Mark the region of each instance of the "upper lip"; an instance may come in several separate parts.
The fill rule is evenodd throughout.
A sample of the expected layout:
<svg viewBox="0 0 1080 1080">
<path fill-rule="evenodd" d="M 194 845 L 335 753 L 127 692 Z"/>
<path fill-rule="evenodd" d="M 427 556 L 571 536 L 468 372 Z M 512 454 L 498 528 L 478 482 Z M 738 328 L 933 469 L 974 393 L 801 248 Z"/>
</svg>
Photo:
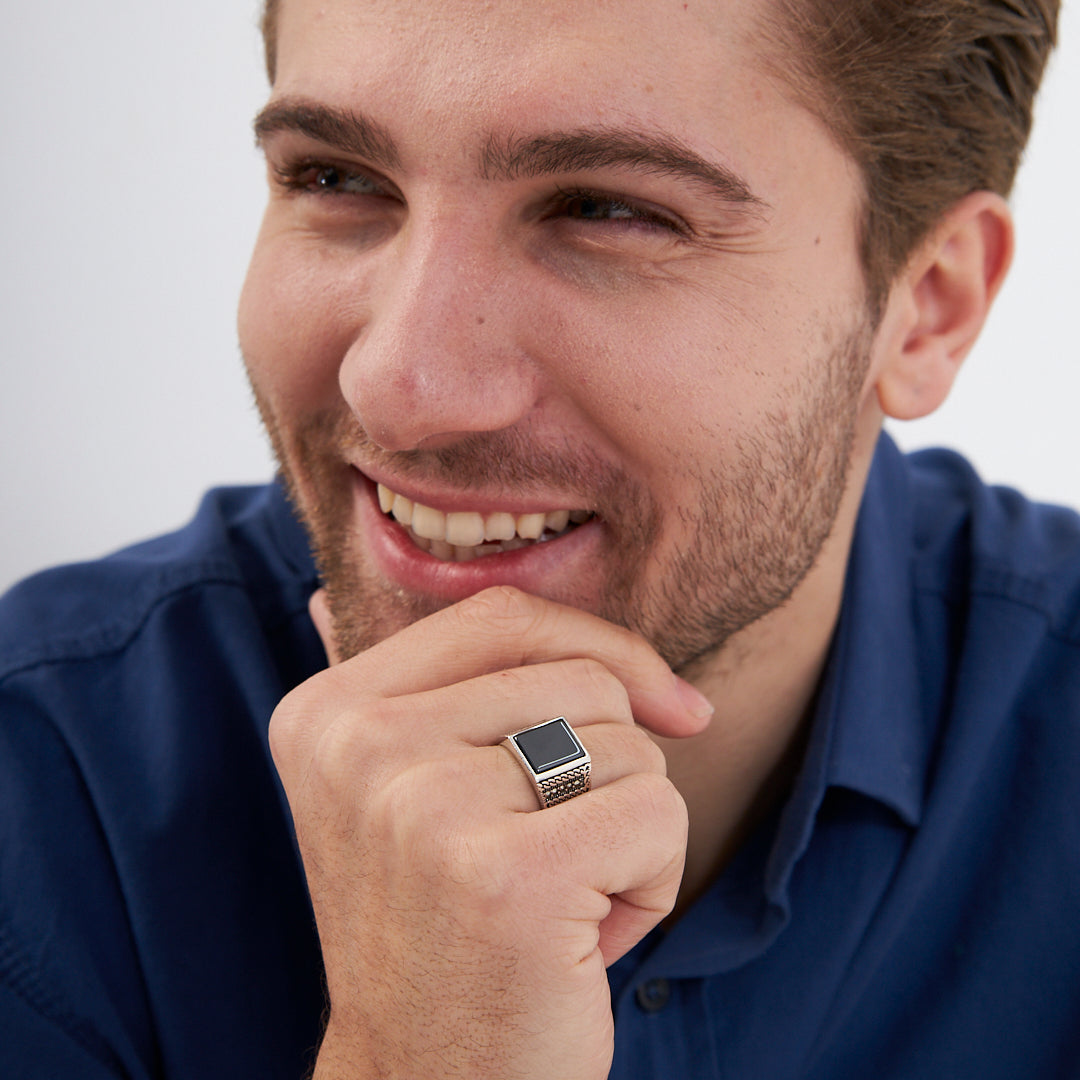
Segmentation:
<svg viewBox="0 0 1080 1080">
<path fill-rule="evenodd" d="M 422 487 L 375 470 L 363 469 L 353 465 L 372 485 L 380 484 L 416 503 L 447 513 L 473 511 L 484 515 L 500 512 L 516 515 L 564 510 L 586 509 L 588 504 L 574 496 L 554 493 L 548 496 L 489 495 L 473 490 L 453 492 Z"/>
</svg>

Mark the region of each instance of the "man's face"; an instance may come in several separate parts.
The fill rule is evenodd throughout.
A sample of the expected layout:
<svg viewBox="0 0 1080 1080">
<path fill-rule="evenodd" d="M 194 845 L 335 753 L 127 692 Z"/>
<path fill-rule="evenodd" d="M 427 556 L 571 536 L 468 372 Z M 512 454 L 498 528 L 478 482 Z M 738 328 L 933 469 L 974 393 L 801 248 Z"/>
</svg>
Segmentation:
<svg viewBox="0 0 1080 1080">
<path fill-rule="evenodd" d="M 754 47 L 755 0 L 715 0 L 705 5 L 632 0 L 590 6 L 555 0 L 484 5 L 465 0 L 286 0 L 281 16 L 277 82 L 258 126 L 269 165 L 271 196 L 241 303 L 241 342 L 256 393 L 290 486 L 313 534 L 343 652 L 353 653 L 436 608 L 499 582 L 589 610 L 643 632 L 673 664 L 681 664 L 782 604 L 815 562 L 840 506 L 852 449 L 867 455 L 874 423 L 863 381 L 871 342 L 856 251 L 858 177 L 819 123 L 769 79 Z"/>
</svg>

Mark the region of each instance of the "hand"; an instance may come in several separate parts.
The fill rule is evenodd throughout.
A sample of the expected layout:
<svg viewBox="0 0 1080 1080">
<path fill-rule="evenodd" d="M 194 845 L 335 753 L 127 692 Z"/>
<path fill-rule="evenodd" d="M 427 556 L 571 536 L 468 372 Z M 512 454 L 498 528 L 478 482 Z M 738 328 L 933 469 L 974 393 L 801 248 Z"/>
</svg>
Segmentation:
<svg viewBox="0 0 1080 1080">
<path fill-rule="evenodd" d="M 665 775 L 665 760 L 645 729 L 670 737 L 696 734 L 707 724 L 707 705 L 639 636 L 582 612 L 499 587 L 479 594 L 412 625 L 367 651 L 314 677 L 283 700 L 271 721 L 271 748 L 292 808 L 324 954 L 331 1010 L 316 1077 L 442 1078 L 599 1080 L 608 1074 L 614 1038 L 605 969 L 660 921 L 674 905 L 683 865 L 687 827 L 684 803 Z M 541 812 L 529 780 L 500 741 L 508 732 L 565 714 L 592 756 L 593 791 Z M 325 603 L 317 593 L 311 610 L 332 661 L 334 657 Z"/>
</svg>

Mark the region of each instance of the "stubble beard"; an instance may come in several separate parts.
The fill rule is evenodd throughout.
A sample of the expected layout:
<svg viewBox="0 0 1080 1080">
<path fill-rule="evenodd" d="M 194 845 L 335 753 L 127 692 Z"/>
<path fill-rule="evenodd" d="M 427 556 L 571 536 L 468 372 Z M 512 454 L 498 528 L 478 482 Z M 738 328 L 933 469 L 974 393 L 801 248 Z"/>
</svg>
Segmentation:
<svg viewBox="0 0 1080 1080">
<path fill-rule="evenodd" d="M 333 622 L 336 649 L 343 658 L 358 654 L 391 634 L 447 605 L 448 601 L 412 593 L 384 580 L 373 570 L 354 525 L 354 476 L 345 458 L 380 462 L 396 476 L 421 478 L 463 491 L 474 485 L 518 495 L 530 489 L 586 491 L 607 535 L 601 579 L 590 611 L 643 635 L 675 670 L 722 648 L 733 635 L 784 604 L 814 564 L 833 527 L 847 484 L 862 385 L 873 331 L 865 319 L 821 356 L 821 370 L 781 412 L 765 414 L 759 431 L 733 441 L 730 453 L 707 469 L 687 468 L 700 494 L 694 506 L 665 507 L 656 496 L 622 470 L 579 448 L 558 453 L 532 444 L 524 433 L 512 430 L 468 436 L 449 449 L 389 453 L 374 446 L 342 403 L 341 411 L 315 415 L 296 425 L 280 423 L 255 386 L 255 395 L 291 499 L 308 532 Z M 674 513 L 690 537 L 680 550 L 663 551 L 664 523 Z M 550 599 L 571 604 L 582 595 L 571 582 L 566 594 L 545 593 Z"/>
</svg>

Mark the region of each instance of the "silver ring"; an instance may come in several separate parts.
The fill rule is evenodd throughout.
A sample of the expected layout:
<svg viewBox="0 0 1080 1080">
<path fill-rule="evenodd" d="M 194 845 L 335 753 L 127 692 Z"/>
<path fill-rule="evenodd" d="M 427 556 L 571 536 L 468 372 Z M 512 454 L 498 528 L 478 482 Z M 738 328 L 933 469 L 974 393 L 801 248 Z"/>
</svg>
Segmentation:
<svg viewBox="0 0 1080 1080">
<path fill-rule="evenodd" d="M 571 799 L 590 790 L 591 757 L 564 717 L 558 717 L 508 735 L 503 742 L 521 766 L 532 783 L 543 809 Z"/>
</svg>

